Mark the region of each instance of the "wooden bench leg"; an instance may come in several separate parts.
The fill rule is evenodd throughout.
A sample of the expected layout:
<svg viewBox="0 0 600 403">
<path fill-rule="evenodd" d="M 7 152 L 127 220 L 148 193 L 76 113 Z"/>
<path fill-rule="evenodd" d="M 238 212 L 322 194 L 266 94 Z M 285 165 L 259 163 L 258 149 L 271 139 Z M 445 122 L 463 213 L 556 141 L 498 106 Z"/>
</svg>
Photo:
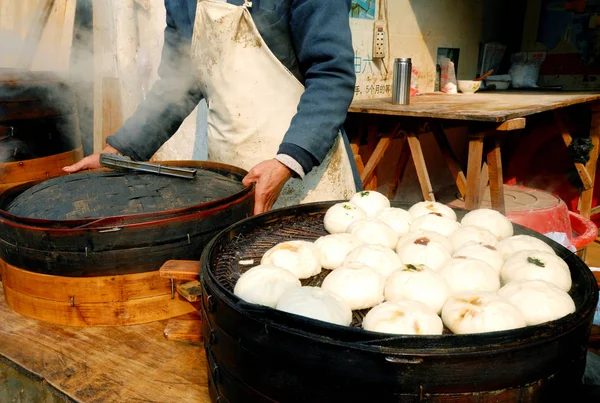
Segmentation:
<svg viewBox="0 0 600 403">
<path fill-rule="evenodd" d="M 464 198 L 466 194 L 466 179 L 463 170 L 454 153 L 447 138 L 446 134 L 441 124 L 436 121 L 431 121 L 430 125 L 434 138 L 437 143 L 440 150 L 446 161 L 446 163 L 458 189 L 461 196 Z"/>
<path fill-rule="evenodd" d="M 400 146 L 400 152 L 399 157 L 394 174 L 392 183 L 388 191 L 387 196 L 390 200 L 394 199 L 398 188 L 403 177 L 408 161 L 410 157 L 410 150 L 405 136 L 398 140 L 401 141 Z"/>
<path fill-rule="evenodd" d="M 467 186 L 465 200 L 465 208 L 470 210 L 479 208 L 480 204 L 480 182 L 483 153 L 483 137 L 479 136 L 470 136 L 469 139 L 468 164 L 467 173 Z"/>
<path fill-rule="evenodd" d="M 483 162 L 481 170 L 481 172 L 479 190 L 479 199 L 480 201 L 484 200 L 485 194 L 488 186 L 489 180 L 489 173 L 488 166 L 487 162 Z"/>
<path fill-rule="evenodd" d="M 364 162 L 363 164 L 362 158 L 359 151 L 359 147 L 356 143 L 352 143 L 350 144 L 354 159 L 357 166 L 357 168 L 358 172 L 361 176 L 364 169 Z"/>
<path fill-rule="evenodd" d="M 590 218 L 592 209 L 593 195 L 595 180 L 597 164 L 599 154 L 600 140 L 600 103 L 596 103 L 591 106 L 592 116 L 590 134 L 590 138 L 593 144 L 593 148 L 590 154 L 590 158 L 585 165 L 585 168 L 591 179 L 591 185 L 589 189 L 586 189 L 582 192 L 580 202 L 580 214 L 587 218 Z"/>
<path fill-rule="evenodd" d="M 490 192 L 492 208 L 505 215 L 505 205 L 503 181 L 500 140 L 492 138 L 493 143 L 487 154 L 487 161 L 489 176 Z"/>
<path fill-rule="evenodd" d="M 361 156 L 360 154 L 359 147 L 356 143 L 351 143 L 351 149 L 353 153 L 358 172 L 361 177 L 365 167 Z M 376 190 L 376 182 L 374 177 L 368 184 L 363 184 L 363 188 L 366 190 Z"/>
<path fill-rule="evenodd" d="M 391 140 L 389 137 L 382 137 L 377 144 L 372 154 L 367 162 L 361 175 L 362 186 L 366 188 L 367 185 L 373 178 L 377 167 L 389 147 Z"/>
<path fill-rule="evenodd" d="M 436 201 L 433 192 L 424 157 L 420 141 L 415 133 L 407 134 L 407 139 L 411 152 L 411 153 L 424 199 L 428 201 Z"/>
</svg>

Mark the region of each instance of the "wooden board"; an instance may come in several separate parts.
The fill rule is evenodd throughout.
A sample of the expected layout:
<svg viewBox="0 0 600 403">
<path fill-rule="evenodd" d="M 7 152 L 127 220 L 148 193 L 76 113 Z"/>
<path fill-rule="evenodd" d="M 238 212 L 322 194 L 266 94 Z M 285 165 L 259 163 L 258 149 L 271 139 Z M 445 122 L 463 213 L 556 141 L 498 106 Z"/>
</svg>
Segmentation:
<svg viewBox="0 0 600 403">
<path fill-rule="evenodd" d="M 197 310 L 196 312 L 181 316 L 176 318 L 170 319 L 164 331 L 164 335 L 167 340 L 191 343 L 198 343 L 202 342 L 201 325 L 201 316 Z"/>
<path fill-rule="evenodd" d="M 349 108 L 349 112 L 373 114 L 474 121 L 491 122 L 500 123 L 512 119 L 520 118 L 537 113 L 582 103 L 592 102 L 600 100 L 600 93 L 568 92 L 511 92 L 486 92 L 471 94 L 452 94 L 430 93 L 412 97 L 410 105 L 393 105 L 390 98 L 382 98 L 359 100 L 354 101 Z"/>
<path fill-rule="evenodd" d="M 179 280 L 186 280 L 188 281 L 195 280 L 199 277 L 199 273 L 200 269 L 199 261 L 195 260 L 169 260 L 162 265 L 159 271 L 160 277 L 163 278 Z"/>
<path fill-rule="evenodd" d="M 4 301 L 4 294 L 0 286 L 0 360 L 5 361 L 30 377 L 47 384 L 58 393 L 80 403 L 143 402 L 178 403 L 209 403 L 205 356 L 202 346 L 179 343 L 166 340 L 163 334 L 167 321 L 131 326 L 103 328 L 74 328 L 55 326 L 24 317 L 11 311 Z"/>
<path fill-rule="evenodd" d="M 194 280 L 182 284 L 178 284 L 176 288 L 179 295 L 186 299 L 187 301 L 192 302 L 196 302 L 200 301 L 202 294 L 202 288 L 201 284 L 198 280 Z"/>
</svg>

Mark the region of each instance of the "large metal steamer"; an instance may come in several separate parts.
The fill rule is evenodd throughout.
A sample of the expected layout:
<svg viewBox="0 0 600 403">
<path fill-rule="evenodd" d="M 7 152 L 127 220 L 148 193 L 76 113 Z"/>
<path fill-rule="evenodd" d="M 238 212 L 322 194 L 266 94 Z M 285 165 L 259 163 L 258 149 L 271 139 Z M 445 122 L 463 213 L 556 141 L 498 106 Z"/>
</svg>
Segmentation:
<svg viewBox="0 0 600 403">
<path fill-rule="evenodd" d="M 105 215 L 91 214 L 89 218 L 69 219 L 44 219 L 15 214 L 8 206 L 38 182 L 32 182 L 11 188 L 0 194 L 0 272 L 8 306 L 21 314 L 57 324 L 73 326 L 107 326 L 131 324 L 160 320 L 194 311 L 195 307 L 174 292 L 174 286 L 169 279 L 161 278 L 158 270 L 169 259 L 197 260 L 206 244 L 222 229 L 251 215 L 254 203 L 254 189 L 240 184 L 247 172 L 237 167 L 217 163 L 196 161 L 173 161 L 160 164 L 199 169 L 194 181 L 146 174 L 143 184 L 152 186 L 150 191 L 142 186 L 114 186 L 110 181 L 122 179 L 120 173 L 104 170 L 61 177 L 42 182 L 43 187 L 52 181 L 55 200 L 47 202 L 46 195 L 33 200 L 41 192 L 39 187 L 26 194 L 32 197 L 21 204 L 24 209 L 56 202 L 67 210 L 75 207 L 79 210 L 96 212 L 114 209 L 122 214 Z M 187 204 L 179 208 L 132 214 L 126 212 L 131 202 L 143 196 L 145 201 L 162 197 L 153 193 L 159 181 L 166 184 L 176 205 L 185 191 Z M 123 199 L 123 205 L 114 205 L 104 191 L 85 192 L 99 183 L 95 173 L 103 174 L 115 198 Z M 127 177 L 135 179 L 140 175 L 134 173 Z M 90 192 L 96 196 L 89 200 Z"/>
<path fill-rule="evenodd" d="M 246 303 L 237 298 L 231 291 L 240 275 L 252 265 L 243 265 L 252 260 L 258 264 L 263 253 L 278 242 L 294 239 L 314 240 L 326 233 L 322 223 L 325 211 L 335 202 L 307 204 L 278 210 L 244 220 L 221 232 L 206 248 L 201 259 L 202 307 L 203 331 L 209 371 L 209 380 L 213 400 L 237 402 L 419 402 L 546 402 L 573 401 L 584 370 L 587 344 L 598 297 L 598 289 L 592 273 L 578 257 L 563 247 L 522 226 L 515 225 L 515 232 L 544 239 L 569 265 L 573 281 L 571 293 L 577 308 L 575 313 L 552 322 L 516 330 L 470 335 L 445 334 L 438 336 L 394 336 L 364 331 L 359 327 L 365 312 L 355 312 L 352 327 L 342 327 Z M 326 273 L 304 281 L 302 285 L 319 285 Z M 392 206 L 408 208 L 407 203 L 393 202 Z M 459 218 L 466 212 L 457 210 Z"/>
</svg>

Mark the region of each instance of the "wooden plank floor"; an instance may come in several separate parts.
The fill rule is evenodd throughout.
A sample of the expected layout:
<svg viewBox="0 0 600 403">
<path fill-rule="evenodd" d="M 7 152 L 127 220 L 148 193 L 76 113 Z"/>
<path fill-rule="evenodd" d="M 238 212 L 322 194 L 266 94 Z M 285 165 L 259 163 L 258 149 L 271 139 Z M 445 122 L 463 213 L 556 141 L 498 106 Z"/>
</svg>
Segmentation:
<svg viewBox="0 0 600 403">
<path fill-rule="evenodd" d="M 95 328 L 60 327 L 24 317 L 11 311 L 6 304 L 3 290 L 0 286 L 0 359 L 30 377 L 48 385 L 74 401 L 84 403 L 131 402 L 182 403 L 189 402 L 200 403 L 209 402 L 206 369 L 206 361 L 202 346 L 168 341 L 163 336 L 166 321 L 134 326 Z"/>
</svg>

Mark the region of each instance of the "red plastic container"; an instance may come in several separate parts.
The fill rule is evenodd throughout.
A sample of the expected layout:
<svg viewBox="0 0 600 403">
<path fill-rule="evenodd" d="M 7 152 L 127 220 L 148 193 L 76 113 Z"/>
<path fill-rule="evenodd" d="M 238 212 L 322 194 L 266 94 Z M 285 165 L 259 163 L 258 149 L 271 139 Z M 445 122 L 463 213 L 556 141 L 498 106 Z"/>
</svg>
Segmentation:
<svg viewBox="0 0 600 403">
<path fill-rule="evenodd" d="M 579 250 L 595 240 L 598 235 L 598 228 L 594 222 L 568 209 L 566 203 L 557 196 L 549 192 L 522 186 L 516 186 L 504 185 L 506 208 L 506 216 L 513 222 L 544 234 L 551 232 L 562 232 L 566 234 L 570 242 Z M 450 201 L 448 193 L 441 193 L 438 200 L 454 207 L 464 208 L 464 202 L 457 197 Z M 481 208 L 491 208 L 488 191 L 482 202 Z"/>
<path fill-rule="evenodd" d="M 593 221 L 569 210 L 569 214 L 573 236 L 571 242 L 578 250 L 595 241 L 598 236 L 598 228 Z"/>
<path fill-rule="evenodd" d="M 537 189 L 543 189 L 552 193 L 564 201 L 570 211 L 577 212 L 580 193 L 576 188 L 571 185 L 567 177 L 567 172 L 573 168 L 573 161 L 559 132 L 553 126 L 545 126 L 520 139 L 518 146 L 508 164 L 504 178 L 507 185 L 519 185 Z M 595 186 L 592 199 L 592 208 L 600 203 L 600 186 Z M 600 215 L 590 217 L 596 225 L 600 225 Z M 596 184 L 600 184 L 600 170 L 597 170 L 595 177 Z"/>
</svg>

